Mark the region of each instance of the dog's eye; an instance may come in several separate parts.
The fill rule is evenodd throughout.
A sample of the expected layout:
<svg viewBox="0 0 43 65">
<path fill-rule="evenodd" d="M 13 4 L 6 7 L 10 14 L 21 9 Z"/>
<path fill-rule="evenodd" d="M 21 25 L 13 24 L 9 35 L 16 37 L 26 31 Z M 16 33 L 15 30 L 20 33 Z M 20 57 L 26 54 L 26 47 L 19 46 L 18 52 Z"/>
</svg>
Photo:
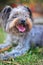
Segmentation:
<svg viewBox="0 0 43 65">
<path fill-rule="evenodd" d="M 27 17 L 26 15 L 25 17 Z"/>
<path fill-rule="evenodd" d="M 27 17 L 29 17 L 29 15 L 24 16 Z"/>
<path fill-rule="evenodd" d="M 15 16 L 11 18 L 16 18 L 16 16 Z"/>
</svg>

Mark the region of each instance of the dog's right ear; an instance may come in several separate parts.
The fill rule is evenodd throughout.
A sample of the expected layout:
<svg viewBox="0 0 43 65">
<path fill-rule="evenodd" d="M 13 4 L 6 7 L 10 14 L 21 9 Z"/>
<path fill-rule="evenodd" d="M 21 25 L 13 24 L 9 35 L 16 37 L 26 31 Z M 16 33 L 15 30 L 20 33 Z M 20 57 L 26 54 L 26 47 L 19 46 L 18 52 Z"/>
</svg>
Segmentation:
<svg viewBox="0 0 43 65">
<path fill-rule="evenodd" d="M 12 7 L 10 6 L 5 6 L 5 7 L 1 12 L 1 17 L 4 21 L 4 19 L 8 19 L 11 11 L 12 9 Z"/>
</svg>

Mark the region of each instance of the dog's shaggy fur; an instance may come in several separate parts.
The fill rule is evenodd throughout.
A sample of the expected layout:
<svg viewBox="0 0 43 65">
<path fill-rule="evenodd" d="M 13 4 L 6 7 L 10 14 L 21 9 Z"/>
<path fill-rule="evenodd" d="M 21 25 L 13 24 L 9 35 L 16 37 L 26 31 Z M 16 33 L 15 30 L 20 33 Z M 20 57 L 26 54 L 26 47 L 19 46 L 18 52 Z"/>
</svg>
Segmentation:
<svg viewBox="0 0 43 65">
<path fill-rule="evenodd" d="M 32 15 L 31 10 L 27 7 L 23 6 L 19 6 L 15 8 L 9 7 L 11 6 L 7 6 L 2 10 L 1 14 L 2 22 L 2 26 L 4 30 L 4 31 L 8 33 L 7 38 L 5 44 L 0 44 L 0 49 L 3 49 L 9 46 L 12 46 L 12 45 L 17 44 L 17 45 L 15 48 L 14 45 L 12 49 L 12 51 L 4 53 L 0 53 L 0 59 L 2 60 L 6 60 L 10 58 L 11 57 L 15 58 L 16 57 L 26 53 L 26 51 L 28 51 L 30 49 L 31 45 L 38 46 L 43 46 L 43 26 L 37 26 L 32 24 L 33 22 L 32 23 L 33 19 L 32 21 Z"/>
</svg>

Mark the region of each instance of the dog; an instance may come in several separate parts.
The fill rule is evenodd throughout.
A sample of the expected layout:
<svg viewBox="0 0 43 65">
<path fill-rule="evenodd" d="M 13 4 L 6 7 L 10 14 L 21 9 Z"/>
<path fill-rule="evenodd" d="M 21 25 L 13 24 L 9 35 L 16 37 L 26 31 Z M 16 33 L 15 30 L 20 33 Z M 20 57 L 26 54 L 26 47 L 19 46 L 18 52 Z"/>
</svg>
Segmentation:
<svg viewBox="0 0 43 65">
<path fill-rule="evenodd" d="M 6 40 L 4 44 L 0 44 L 0 49 L 3 49 L 9 47 L 7 46 L 12 46 L 13 44 L 12 50 L 10 52 L 6 51 L 8 52 L 5 51 L 4 53 L 0 53 L 0 59 L 2 60 L 6 60 L 12 57 L 13 58 L 17 58 L 15 57 L 20 56 L 24 54 L 29 50 L 32 45 L 34 45 L 34 47 L 39 46 L 43 47 L 43 26 L 41 26 L 33 25 L 33 22 L 32 13 L 30 9 L 28 7 L 20 5 L 20 6 L 15 7 L 17 8 L 12 8 L 11 6 L 7 6 L 2 10 L 1 15 L 2 23 L 2 27 L 7 34 Z M 15 46 L 13 45 L 18 44 Z"/>
</svg>

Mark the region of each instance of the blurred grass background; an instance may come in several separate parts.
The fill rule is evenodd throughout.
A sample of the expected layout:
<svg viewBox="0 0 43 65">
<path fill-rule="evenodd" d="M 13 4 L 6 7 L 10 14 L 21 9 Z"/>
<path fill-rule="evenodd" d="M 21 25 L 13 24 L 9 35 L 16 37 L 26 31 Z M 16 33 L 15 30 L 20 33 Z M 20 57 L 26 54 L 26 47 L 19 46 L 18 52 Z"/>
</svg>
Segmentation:
<svg viewBox="0 0 43 65">
<path fill-rule="evenodd" d="M 0 28 L 0 43 L 3 43 L 5 39 L 5 35 L 6 35 L 3 30 L 4 29 Z"/>
</svg>

